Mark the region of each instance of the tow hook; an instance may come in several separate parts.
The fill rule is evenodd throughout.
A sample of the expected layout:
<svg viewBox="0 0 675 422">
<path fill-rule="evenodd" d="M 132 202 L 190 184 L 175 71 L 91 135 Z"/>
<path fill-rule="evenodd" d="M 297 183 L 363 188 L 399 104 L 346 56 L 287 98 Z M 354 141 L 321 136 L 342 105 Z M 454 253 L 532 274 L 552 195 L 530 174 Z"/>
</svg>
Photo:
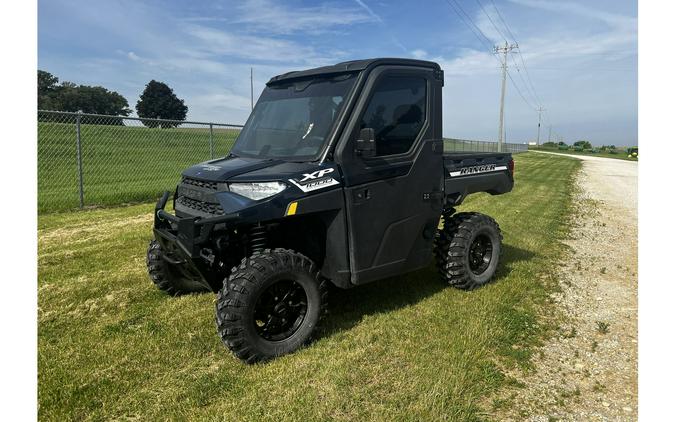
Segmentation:
<svg viewBox="0 0 675 422">
<path fill-rule="evenodd" d="M 200 251 L 200 257 L 207 261 L 212 266 L 214 263 L 216 258 L 211 249 L 207 248 L 202 248 Z"/>
<path fill-rule="evenodd" d="M 179 259 L 175 259 L 168 256 L 168 254 L 162 254 L 161 258 L 170 264 L 175 265 L 185 264 L 186 262 L 185 260 Z"/>
</svg>

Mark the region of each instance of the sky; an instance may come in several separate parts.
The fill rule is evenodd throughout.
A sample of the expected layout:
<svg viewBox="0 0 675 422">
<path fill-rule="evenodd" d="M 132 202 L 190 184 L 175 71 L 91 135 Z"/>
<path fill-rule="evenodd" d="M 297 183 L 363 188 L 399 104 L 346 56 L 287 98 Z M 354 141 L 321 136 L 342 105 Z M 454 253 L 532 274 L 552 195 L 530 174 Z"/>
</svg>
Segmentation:
<svg viewBox="0 0 675 422">
<path fill-rule="evenodd" d="M 517 41 L 519 48 L 509 55 L 505 107 L 505 130 L 507 142 L 533 141 L 537 138 L 538 107 L 543 107 L 540 142 L 561 138 L 565 141 L 590 140 L 593 144 L 637 145 L 637 1 L 613 0 L 565 1 L 547 0 L 435 0 L 419 1 L 347 0 L 340 1 L 260 0 L 238 1 L 122 0 L 38 0 L 38 66 L 65 81 L 88 85 L 100 85 L 124 95 L 133 110 L 144 87 L 152 78 L 167 83 L 189 108 L 188 120 L 244 124 L 250 110 L 250 71 L 253 67 L 254 98 L 258 97 L 268 79 L 277 74 L 356 59 L 376 57 L 404 57 L 437 61 L 445 71 L 443 121 L 444 137 L 495 141 L 498 135 L 501 64 L 491 49 L 497 44 Z"/>
</svg>

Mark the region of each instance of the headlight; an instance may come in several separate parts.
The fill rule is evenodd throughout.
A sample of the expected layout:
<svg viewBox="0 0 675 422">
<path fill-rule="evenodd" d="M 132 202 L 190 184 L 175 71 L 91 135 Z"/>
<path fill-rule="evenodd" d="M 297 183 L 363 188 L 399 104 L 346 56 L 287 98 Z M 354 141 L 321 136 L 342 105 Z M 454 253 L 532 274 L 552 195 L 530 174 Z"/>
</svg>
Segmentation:
<svg viewBox="0 0 675 422">
<path fill-rule="evenodd" d="M 288 186 L 283 183 L 279 182 L 254 182 L 250 183 L 233 183 L 229 184 L 230 191 L 238 194 L 253 200 L 261 200 L 277 194 L 283 191 Z"/>
</svg>

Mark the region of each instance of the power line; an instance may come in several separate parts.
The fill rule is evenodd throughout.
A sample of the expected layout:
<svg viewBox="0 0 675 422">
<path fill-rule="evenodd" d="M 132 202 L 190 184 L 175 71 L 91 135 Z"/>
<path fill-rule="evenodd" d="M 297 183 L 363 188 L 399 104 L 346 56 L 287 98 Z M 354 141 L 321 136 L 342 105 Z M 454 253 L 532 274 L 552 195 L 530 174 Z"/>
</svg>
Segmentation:
<svg viewBox="0 0 675 422">
<path fill-rule="evenodd" d="M 495 3 L 494 0 L 491 0 L 491 2 L 500 20 L 507 31 L 511 37 L 511 38 L 515 43 L 515 38 L 508 25 L 507 25 Z"/>
<path fill-rule="evenodd" d="M 546 109 L 543 110 L 544 123 L 550 125 L 548 126 L 552 126 L 553 125 L 548 114 L 548 113 Z"/>
<path fill-rule="evenodd" d="M 543 107 L 539 107 L 537 110 L 539 115 L 538 127 L 537 132 L 537 147 L 540 143 L 540 137 L 541 121 L 542 113 L 545 109 Z"/>
<path fill-rule="evenodd" d="M 463 16 L 456 7 L 450 0 L 445 0 L 446 2 L 460 19 L 470 30 L 483 46 L 485 46 L 484 42 L 473 28 L 465 19 Z"/>
<path fill-rule="evenodd" d="M 480 28 L 473 20 L 469 15 L 462 7 L 460 3 L 456 0 L 451 0 L 468 20 L 471 24 L 477 31 L 488 43 L 492 43 L 492 40 L 485 35 Z"/>
<path fill-rule="evenodd" d="M 500 152 L 504 138 L 504 107 L 506 83 L 506 77 L 508 76 L 522 100 L 533 110 L 538 110 L 525 97 L 507 69 L 508 67 L 508 60 L 507 53 L 517 48 L 517 43 L 509 44 L 506 39 L 504 47 L 495 46 L 494 49 L 495 54 L 490 54 L 500 63 L 502 70 L 502 84 L 501 91 L 498 145 Z M 460 19 L 470 30 L 483 46 L 489 49 L 484 40 L 491 41 L 481 30 L 456 0 L 445 0 Z M 477 0 L 481 8 L 497 31 L 500 35 L 504 36 L 486 11 L 481 3 Z M 504 53 L 504 57 L 503 61 L 496 56 L 500 53 Z M 528 88 L 527 83 L 524 84 Z"/>
<path fill-rule="evenodd" d="M 537 108 L 534 107 L 527 101 L 510 74 L 509 76 L 523 101 L 538 112 L 538 117 L 539 117 L 537 129 L 537 144 L 539 144 L 540 138 L 542 111 L 546 113 L 539 96 L 533 83 L 523 56 L 522 51 L 519 51 L 519 56 L 525 75 L 524 79 L 522 73 L 516 64 L 515 66 L 526 88 L 531 96 L 537 104 Z M 501 13 L 494 0 L 490 0 L 499 19 L 513 41 L 518 46 L 518 41 Z M 550 123 L 549 128 L 549 132 L 552 125 Z"/>
<path fill-rule="evenodd" d="M 491 17 L 483 6 L 483 4 L 479 1 L 481 0 L 476 0 L 476 1 L 483 12 L 485 14 L 492 25 L 497 31 L 503 39 L 505 41 L 507 41 L 507 38 L 497 26 L 494 22 Z"/>
<path fill-rule="evenodd" d="M 536 89 L 535 89 L 526 66 L 524 61 L 522 52 L 519 52 L 519 57 L 523 66 L 527 79 L 534 95 L 534 97 L 536 101 L 541 106 L 541 102 L 537 94 Z"/>
<path fill-rule="evenodd" d="M 530 95 L 534 98 L 536 103 L 541 104 L 535 99 L 537 98 L 535 94 L 533 94 L 532 90 L 525 80 L 519 67 L 515 60 L 512 57 L 512 60 L 513 64 L 517 71 L 520 78 L 523 82 L 526 89 Z"/>
<path fill-rule="evenodd" d="M 462 21 L 466 25 L 487 51 L 491 51 L 489 44 L 485 44 L 486 39 L 490 44 L 491 42 L 485 35 L 477 26 L 460 5 L 454 0 L 445 0 L 448 4 Z"/>
<path fill-rule="evenodd" d="M 550 119 L 550 117 L 547 110 L 545 108 L 543 111 L 544 119 L 544 121 L 548 124 L 549 130 L 549 136 L 548 140 L 550 143 L 552 139 L 551 136 L 553 126 L 554 126 Z"/>
<path fill-rule="evenodd" d="M 553 68 L 539 67 L 532 68 L 536 70 L 553 71 L 570 71 L 574 72 L 583 71 L 617 71 L 624 72 L 637 71 L 637 68 L 605 68 L 583 67 L 557 67 Z"/>
<path fill-rule="evenodd" d="M 516 89 L 516 90 L 523 101 L 531 108 L 536 111 L 538 109 L 530 103 L 525 97 L 520 90 L 511 75 L 508 71 L 506 73 Z"/>
<path fill-rule="evenodd" d="M 448 4 L 484 47 L 487 47 L 483 39 L 490 41 L 490 40 L 473 21 L 456 0 L 445 0 Z M 541 107 L 541 102 L 531 81 L 521 54 L 520 57 L 527 77 L 529 81 L 529 85 L 521 75 L 525 86 L 530 92 L 536 103 Z M 506 30 L 514 41 L 516 49 L 518 45 L 512 32 L 506 23 L 493 0 L 491 0 L 497 14 L 504 26 Z M 523 101 L 531 108 L 536 110 L 521 92 L 518 86 L 509 73 L 507 73 L 510 79 Z M 480 0 L 476 0 L 481 8 L 497 31 L 505 38 L 503 32 L 501 32 L 483 6 Z M 495 58 L 504 66 L 499 59 Z M 520 70 L 516 67 L 520 75 Z"/>
<path fill-rule="evenodd" d="M 523 57 L 522 53 L 521 51 L 519 55 L 522 65 L 522 66 L 532 91 L 533 97 L 540 107 L 541 106 L 541 102 L 532 82 L 531 78 Z M 498 16 L 504 27 L 510 36 L 514 43 L 518 43 L 513 33 L 503 17 L 500 12 L 494 0 L 490 0 Z"/>
</svg>

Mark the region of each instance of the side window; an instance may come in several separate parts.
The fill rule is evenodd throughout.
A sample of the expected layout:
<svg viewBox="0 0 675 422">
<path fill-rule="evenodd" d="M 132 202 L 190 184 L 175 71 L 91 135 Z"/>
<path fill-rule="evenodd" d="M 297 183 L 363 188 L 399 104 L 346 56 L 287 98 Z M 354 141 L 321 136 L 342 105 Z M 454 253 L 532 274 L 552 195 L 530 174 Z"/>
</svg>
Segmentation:
<svg viewBox="0 0 675 422">
<path fill-rule="evenodd" d="M 426 116 L 426 90 L 427 84 L 425 78 L 402 76 L 386 76 L 378 82 L 360 124 L 360 128 L 373 128 L 375 133 L 377 156 L 383 156 L 408 152 L 423 126 Z"/>
</svg>

